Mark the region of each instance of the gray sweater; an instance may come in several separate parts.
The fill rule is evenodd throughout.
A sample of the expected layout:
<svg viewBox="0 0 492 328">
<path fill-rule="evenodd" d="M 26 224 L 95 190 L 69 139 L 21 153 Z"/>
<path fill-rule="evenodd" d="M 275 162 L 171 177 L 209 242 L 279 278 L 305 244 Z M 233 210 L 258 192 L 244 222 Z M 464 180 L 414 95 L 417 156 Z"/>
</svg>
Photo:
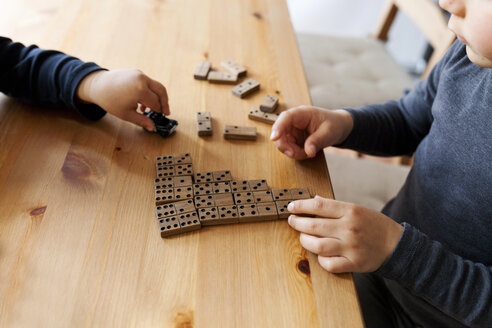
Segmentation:
<svg viewBox="0 0 492 328">
<path fill-rule="evenodd" d="M 385 206 L 382 212 L 405 226 L 402 237 L 393 253 L 376 273 L 382 276 L 391 292 L 417 324 L 429 327 L 455 326 L 492 327 L 492 69 L 483 68 L 471 63 L 467 57 L 464 44 L 457 40 L 444 57 L 435 67 L 427 80 L 420 82 L 414 90 L 400 100 L 349 110 L 354 120 L 354 130 L 341 146 L 376 155 L 399 155 L 415 153 L 414 164 L 404 185 L 396 197 Z"/>
</svg>

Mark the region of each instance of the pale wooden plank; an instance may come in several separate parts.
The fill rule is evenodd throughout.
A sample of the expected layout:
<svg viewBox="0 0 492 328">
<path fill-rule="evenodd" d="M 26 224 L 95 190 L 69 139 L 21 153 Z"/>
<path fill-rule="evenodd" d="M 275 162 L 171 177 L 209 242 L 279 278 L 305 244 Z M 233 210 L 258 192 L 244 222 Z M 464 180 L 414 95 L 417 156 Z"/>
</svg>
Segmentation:
<svg viewBox="0 0 492 328">
<path fill-rule="evenodd" d="M 160 2 L 152 6 L 139 2 L 65 0 L 53 13 L 54 17 L 43 32 L 31 34 L 34 42 L 52 46 L 111 68 L 138 67 L 164 83 L 171 97 L 172 116 L 179 121 L 178 135 L 166 140 L 111 117 L 90 124 L 76 116 L 30 109 L 21 112 L 9 101 L 0 103 L 0 114 L 9 118 L 8 132 L 0 135 L 8 150 L 0 152 L 0 191 L 8 196 L 0 200 L 0 212 L 10 219 L 0 219 L 1 267 L 7 269 L 1 273 L 0 294 L 2 300 L 0 318 L 2 326 L 40 326 L 61 327 L 82 325 L 105 326 L 171 326 L 190 322 L 199 327 L 215 322 L 224 327 L 276 326 L 291 327 L 328 326 L 330 322 L 357 326 L 361 320 L 351 311 L 357 303 L 352 285 L 322 270 L 311 259 L 311 275 L 299 271 L 299 264 L 307 258 L 296 233 L 283 221 L 212 227 L 164 240 L 158 234 L 152 204 L 156 155 L 191 152 L 196 172 L 230 169 L 236 179 L 266 178 L 271 187 L 308 187 L 317 194 L 331 195 L 326 189 L 329 183 L 323 158 L 305 162 L 295 162 L 280 154 L 268 140 L 270 126 L 258 123 L 259 141 L 252 143 L 224 141 L 220 132 L 206 140 L 196 138 L 195 111 L 210 111 L 219 127 L 229 123 L 249 126 L 248 111 L 267 94 L 279 94 L 288 107 L 310 102 L 285 2 L 277 0 L 263 1 L 190 0 Z M 233 97 L 229 86 L 211 85 L 192 79 L 191 72 L 199 61 L 206 59 L 216 63 L 230 57 L 248 68 L 248 75 L 262 83 L 260 91 L 245 99 Z M 252 34 L 240 42 L 226 42 L 245 32 Z M 44 206 L 46 213 L 30 216 L 27 211 Z M 43 159 L 36 172 L 30 170 L 37 159 Z M 215 18 L 217 11 L 224 15 L 223 21 Z M 68 153 L 72 165 L 65 166 Z M 67 18 L 62 18 L 62 9 L 66 10 Z M 323 311 L 329 305 L 334 311 Z"/>
</svg>

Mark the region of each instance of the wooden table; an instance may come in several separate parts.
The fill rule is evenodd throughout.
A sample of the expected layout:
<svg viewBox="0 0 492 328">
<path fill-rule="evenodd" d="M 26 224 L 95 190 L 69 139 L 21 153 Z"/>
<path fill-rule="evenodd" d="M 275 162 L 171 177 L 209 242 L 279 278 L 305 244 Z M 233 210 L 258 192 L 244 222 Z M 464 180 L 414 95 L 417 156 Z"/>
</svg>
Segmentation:
<svg viewBox="0 0 492 328">
<path fill-rule="evenodd" d="M 153 197 L 154 159 L 159 155 L 188 152 L 193 155 L 195 171 L 230 169 L 236 179 L 267 178 L 270 187 L 309 187 L 312 192 L 329 198 L 333 195 L 323 155 L 309 161 L 296 162 L 280 154 L 269 140 L 270 126 L 248 120 L 247 112 L 267 94 L 279 93 L 282 109 L 311 102 L 285 0 L 169 0 L 163 1 L 79 0 L 15 1 L 1 0 L 0 33 L 27 44 L 35 43 L 45 48 L 56 48 L 109 68 L 138 68 L 164 83 L 168 90 L 173 118 L 179 121 L 178 134 L 165 140 L 130 124 L 109 116 L 96 123 L 86 121 L 76 114 L 53 109 L 40 109 L 0 96 L 0 327 L 72 327 L 81 326 L 120 327 L 124 326 L 229 327 L 362 327 L 362 322 L 351 274 L 333 275 L 321 269 L 315 256 L 306 252 L 299 243 L 298 234 L 283 221 L 210 227 L 174 238 L 160 239 L 154 214 Z M 231 58 L 247 66 L 249 76 L 261 82 L 261 91 L 243 100 L 231 95 L 231 86 L 215 85 L 192 79 L 194 68 L 200 60 L 209 59 L 217 68 L 221 60 Z M 257 126 L 260 136 L 257 142 L 224 140 L 221 131 L 224 124 Z M 214 137 L 198 138 L 195 129 L 196 111 L 210 111 L 214 119 Z"/>
</svg>

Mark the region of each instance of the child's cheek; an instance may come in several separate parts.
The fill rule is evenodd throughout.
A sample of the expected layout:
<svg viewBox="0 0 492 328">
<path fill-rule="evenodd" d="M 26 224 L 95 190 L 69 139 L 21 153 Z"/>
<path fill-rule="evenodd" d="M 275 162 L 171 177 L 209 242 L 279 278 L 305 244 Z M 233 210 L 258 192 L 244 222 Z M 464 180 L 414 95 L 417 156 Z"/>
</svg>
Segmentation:
<svg viewBox="0 0 492 328">
<path fill-rule="evenodd" d="M 471 8 L 468 14 L 467 21 L 468 24 L 467 29 L 469 34 L 467 39 L 470 45 L 475 52 L 483 57 L 492 61 L 492 3 L 487 3 L 486 5 L 480 8 L 475 7 Z"/>
</svg>

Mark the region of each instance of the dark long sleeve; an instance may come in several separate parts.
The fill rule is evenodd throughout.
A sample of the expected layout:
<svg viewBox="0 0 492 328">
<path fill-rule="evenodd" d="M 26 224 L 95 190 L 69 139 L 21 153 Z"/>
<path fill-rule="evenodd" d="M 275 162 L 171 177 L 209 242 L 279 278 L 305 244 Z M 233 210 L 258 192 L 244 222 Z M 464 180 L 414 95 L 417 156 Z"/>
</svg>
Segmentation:
<svg viewBox="0 0 492 328">
<path fill-rule="evenodd" d="M 408 224 L 404 222 L 404 232 L 400 241 L 392 255 L 377 272 L 379 274 L 387 279 L 387 284 L 397 300 L 404 304 L 414 321 L 428 327 L 430 322 L 440 325 L 439 319 L 429 317 L 434 312 L 422 307 L 422 302 L 416 301 L 415 297 L 422 299 L 429 306 L 438 309 L 444 316 L 448 316 L 456 321 L 452 326 L 457 327 L 465 326 L 474 327 L 492 327 L 492 266 L 476 261 L 468 260 L 452 252 L 440 243 L 431 239 L 425 234 Z M 450 319 L 445 319 L 446 324 L 450 326 Z"/>
<path fill-rule="evenodd" d="M 94 63 L 86 63 L 76 58 L 57 51 L 43 50 L 33 45 L 26 47 L 22 44 L 13 42 L 9 38 L 0 37 L 0 91 L 8 95 L 36 105 L 69 108 L 77 111 L 87 118 L 93 120 L 100 119 L 106 112 L 95 104 L 86 104 L 76 101 L 76 90 L 83 78 L 89 74 L 102 68 Z"/>
<path fill-rule="evenodd" d="M 384 277 L 389 290 L 415 323 L 426 327 L 451 326 L 492 327 L 492 83 L 492 69 L 478 66 L 469 61 L 464 44 L 457 41 L 427 79 L 401 100 L 380 105 L 370 106 L 350 110 L 354 120 L 354 130 L 342 146 L 377 154 L 395 155 L 415 152 L 414 164 L 403 187 L 395 198 L 383 208 L 383 213 L 405 226 L 403 235 L 392 255 L 376 273 Z M 437 310 L 441 317 L 437 316 L 430 308 Z"/>
</svg>

